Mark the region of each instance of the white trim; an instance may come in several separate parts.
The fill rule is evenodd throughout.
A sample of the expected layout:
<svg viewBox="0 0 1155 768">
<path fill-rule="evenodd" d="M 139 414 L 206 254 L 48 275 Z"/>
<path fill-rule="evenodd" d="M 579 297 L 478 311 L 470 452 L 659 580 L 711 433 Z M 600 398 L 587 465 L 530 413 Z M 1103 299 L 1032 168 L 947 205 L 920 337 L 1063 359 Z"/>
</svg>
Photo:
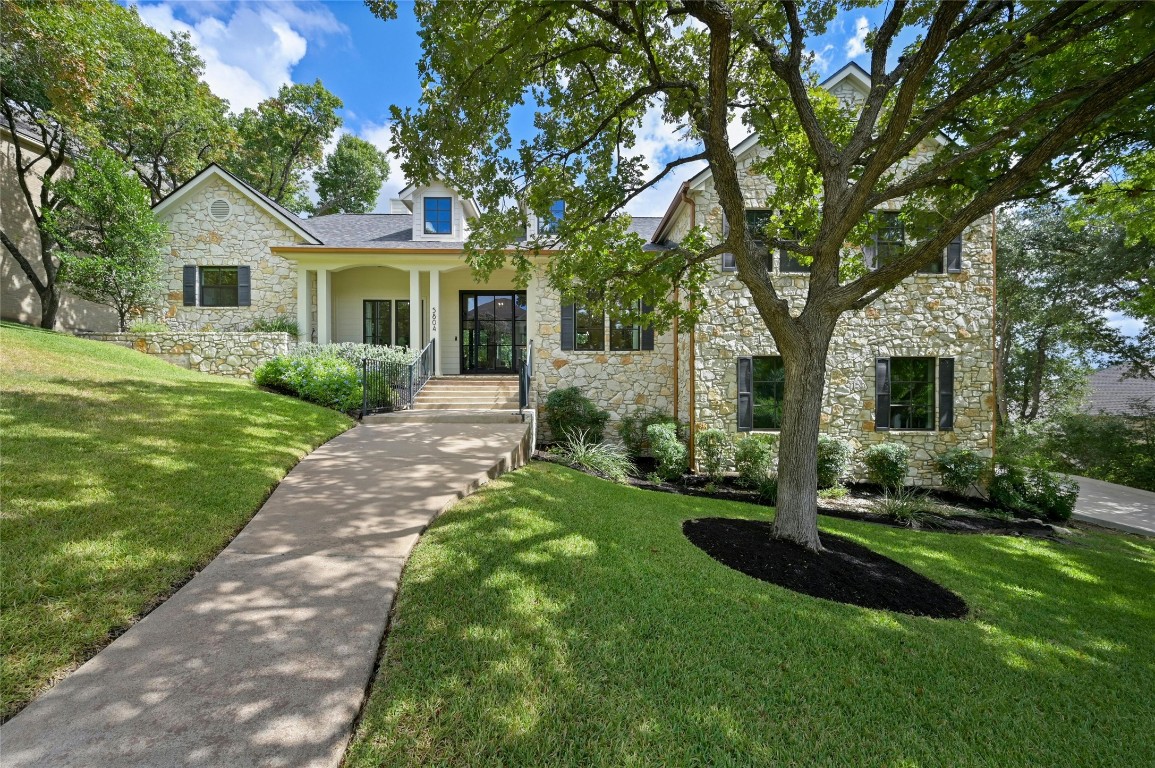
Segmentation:
<svg viewBox="0 0 1155 768">
<path fill-rule="evenodd" d="M 217 179 L 223 181 L 268 214 L 282 223 L 309 244 L 320 245 L 320 241 L 297 224 L 254 194 L 216 164 L 213 163 L 158 203 L 152 208 L 155 214 L 160 215 L 187 194 L 211 179 Z"/>
</svg>

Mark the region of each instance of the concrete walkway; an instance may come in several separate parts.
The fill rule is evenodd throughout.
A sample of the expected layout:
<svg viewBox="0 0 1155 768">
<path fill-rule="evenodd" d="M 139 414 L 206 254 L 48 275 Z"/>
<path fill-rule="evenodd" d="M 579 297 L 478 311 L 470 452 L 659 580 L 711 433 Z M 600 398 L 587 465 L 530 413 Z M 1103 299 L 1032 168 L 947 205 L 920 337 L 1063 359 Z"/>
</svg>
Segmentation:
<svg viewBox="0 0 1155 768">
<path fill-rule="evenodd" d="M 1079 496 L 1073 517 L 1078 520 L 1150 536 L 1155 536 L 1155 493 L 1083 477 L 1073 477 L 1080 485 Z"/>
<path fill-rule="evenodd" d="M 100 768 L 104 766 L 338 766 L 373 668 L 403 565 L 423 529 L 441 509 L 527 457 L 529 425 L 504 423 L 442 423 L 391 421 L 356 427 L 311 453 L 285 478 L 251 522 L 212 563 L 160 607 L 0 729 L 0 765 Z"/>
</svg>

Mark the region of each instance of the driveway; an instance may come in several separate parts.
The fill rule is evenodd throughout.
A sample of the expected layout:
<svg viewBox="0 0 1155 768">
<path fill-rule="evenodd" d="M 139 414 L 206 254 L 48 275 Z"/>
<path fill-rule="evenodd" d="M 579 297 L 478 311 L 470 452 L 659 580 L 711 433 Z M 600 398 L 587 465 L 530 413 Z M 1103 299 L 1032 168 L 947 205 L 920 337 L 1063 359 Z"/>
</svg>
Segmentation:
<svg viewBox="0 0 1155 768">
<path fill-rule="evenodd" d="M 268 766 L 337 768 L 370 680 L 404 563 L 422 531 L 443 508 L 526 458 L 528 425 L 508 423 L 430 423 L 392 422 L 357 426 L 309 454 L 283 480 L 253 519 L 219 556 L 171 598 L 0 729 L 0 764 L 7 767 Z"/>
<path fill-rule="evenodd" d="M 1079 495 L 1074 514 L 1074 519 L 1150 536 L 1155 536 L 1155 493 L 1082 477 L 1074 477 L 1080 485 Z"/>
</svg>

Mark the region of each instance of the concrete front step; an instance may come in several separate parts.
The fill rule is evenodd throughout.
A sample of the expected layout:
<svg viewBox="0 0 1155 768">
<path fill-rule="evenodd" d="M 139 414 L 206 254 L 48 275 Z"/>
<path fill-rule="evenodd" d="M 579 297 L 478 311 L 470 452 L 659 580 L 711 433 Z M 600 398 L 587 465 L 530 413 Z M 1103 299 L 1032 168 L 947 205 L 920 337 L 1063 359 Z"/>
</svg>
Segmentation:
<svg viewBox="0 0 1155 768">
<path fill-rule="evenodd" d="M 459 410 L 463 409 L 470 410 L 518 410 L 518 404 L 517 400 L 507 401 L 458 401 L 432 402 L 418 401 L 412 406 L 412 410 L 441 410 L 452 409 Z"/>
<path fill-rule="evenodd" d="M 508 376 L 456 376 L 430 379 L 417 397 L 411 410 L 424 412 L 446 410 L 471 411 L 508 411 L 517 409 L 519 392 L 517 378 Z"/>
<path fill-rule="evenodd" d="M 511 410 L 440 409 L 436 410 L 411 410 L 368 415 L 363 418 L 364 424 L 427 423 L 471 423 L 496 424 L 521 423 L 532 416 L 527 412 L 524 416 L 518 413 L 515 406 Z"/>
</svg>

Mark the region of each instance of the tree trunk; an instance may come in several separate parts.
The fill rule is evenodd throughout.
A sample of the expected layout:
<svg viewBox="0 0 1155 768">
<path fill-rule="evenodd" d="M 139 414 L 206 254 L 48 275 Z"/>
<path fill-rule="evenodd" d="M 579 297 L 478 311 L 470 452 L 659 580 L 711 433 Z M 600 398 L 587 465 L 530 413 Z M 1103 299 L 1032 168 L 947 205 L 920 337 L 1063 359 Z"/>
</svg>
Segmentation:
<svg viewBox="0 0 1155 768">
<path fill-rule="evenodd" d="M 777 515 L 773 524 L 772 537 L 795 543 L 813 551 L 822 551 L 817 525 L 817 450 L 828 350 L 833 331 L 833 322 L 819 324 L 799 323 L 804 348 L 791 353 L 784 351 L 785 384 L 779 450 Z"/>
<path fill-rule="evenodd" d="M 54 329 L 57 314 L 59 309 L 60 297 L 58 286 L 53 282 L 45 286 L 44 290 L 37 290 L 40 301 L 42 313 L 39 327 L 50 330 Z"/>
</svg>

